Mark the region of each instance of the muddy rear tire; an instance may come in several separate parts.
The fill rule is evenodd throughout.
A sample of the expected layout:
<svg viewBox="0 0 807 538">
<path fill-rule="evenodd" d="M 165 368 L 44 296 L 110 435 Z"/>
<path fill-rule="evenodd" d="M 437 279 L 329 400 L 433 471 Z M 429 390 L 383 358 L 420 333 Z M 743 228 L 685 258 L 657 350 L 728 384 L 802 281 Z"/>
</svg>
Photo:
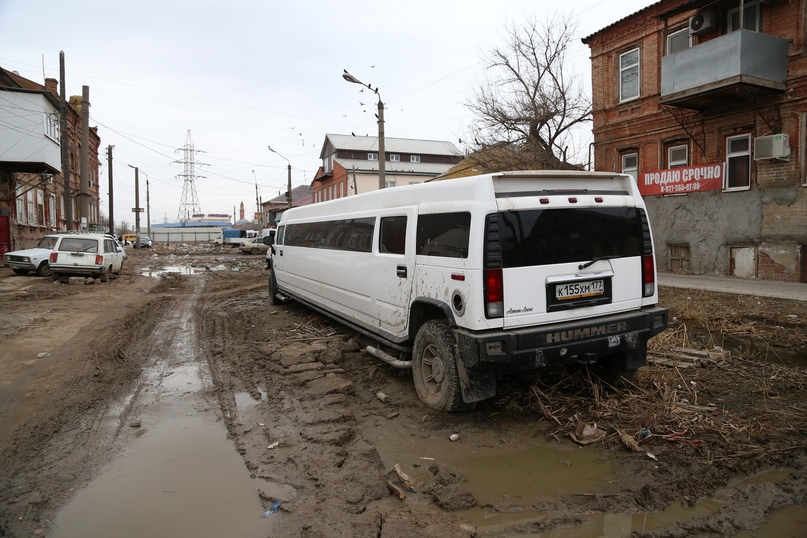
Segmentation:
<svg viewBox="0 0 807 538">
<path fill-rule="evenodd" d="M 103 282 L 107 282 L 109 279 L 109 275 L 111 271 L 111 266 L 108 268 L 104 268 L 100 274 L 99 275 L 100 281 Z"/>
<path fill-rule="evenodd" d="M 421 327 L 416 336 L 413 349 L 413 376 L 415 388 L 419 398 L 427 405 L 435 409 L 448 412 L 457 412 L 473 408 L 474 404 L 467 404 L 463 401 L 457 365 L 459 354 L 454 335 L 445 321 L 433 320 L 427 322 Z"/>
</svg>

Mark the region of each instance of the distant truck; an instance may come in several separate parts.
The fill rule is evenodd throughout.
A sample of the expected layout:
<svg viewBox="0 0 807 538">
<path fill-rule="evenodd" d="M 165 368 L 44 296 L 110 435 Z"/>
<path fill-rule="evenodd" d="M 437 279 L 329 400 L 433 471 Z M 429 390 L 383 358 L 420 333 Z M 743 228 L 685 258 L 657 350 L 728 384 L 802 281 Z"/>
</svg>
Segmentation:
<svg viewBox="0 0 807 538">
<path fill-rule="evenodd" d="M 244 240 L 261 236 L 259 232 L 255 230 L 246 230 L 235 228 L 223 228 L 219 237 L 214 240 L 214 244 L 229 245 L 232 247 L 238 247 Z"/>
</svg>

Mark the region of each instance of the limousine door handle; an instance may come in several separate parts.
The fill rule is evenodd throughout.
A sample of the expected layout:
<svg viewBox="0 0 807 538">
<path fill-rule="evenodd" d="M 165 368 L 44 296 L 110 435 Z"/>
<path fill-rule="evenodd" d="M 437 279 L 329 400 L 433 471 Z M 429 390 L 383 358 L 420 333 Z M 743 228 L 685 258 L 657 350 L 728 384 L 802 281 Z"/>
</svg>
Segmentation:
<svg viewBox="0 0 807 538">
<path fill-rule="evenodd" d="M 396 269 L 396 273 L 398 277 L 402 278 L 406 278 L 407 276 L 407 269 L 405 265 L 398 265 Z"/>
</svg>

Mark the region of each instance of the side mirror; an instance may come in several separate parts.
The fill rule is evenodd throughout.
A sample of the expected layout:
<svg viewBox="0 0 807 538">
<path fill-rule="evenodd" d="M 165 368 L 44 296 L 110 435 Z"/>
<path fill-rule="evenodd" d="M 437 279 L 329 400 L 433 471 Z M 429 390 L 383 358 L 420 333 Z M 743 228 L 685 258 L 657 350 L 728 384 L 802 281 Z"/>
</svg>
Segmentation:
<svg viewBox="0 0 807 538">
<path fill-rule="evenodd" d="M 272 246 L 274 242 L 274 237 L 272 236 L 264 236 L 263 239 L 263 244 L 267 245 L 268 246 Z"/>
</svg>

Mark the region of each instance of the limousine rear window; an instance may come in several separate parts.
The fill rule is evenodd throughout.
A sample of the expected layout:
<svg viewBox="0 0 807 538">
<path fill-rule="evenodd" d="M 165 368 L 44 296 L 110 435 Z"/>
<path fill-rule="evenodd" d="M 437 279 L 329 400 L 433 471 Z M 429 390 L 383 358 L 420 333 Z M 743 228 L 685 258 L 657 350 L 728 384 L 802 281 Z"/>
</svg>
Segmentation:
<svg viewBox="0 0 807 538">
<path fill-rule="evenodd" d="M 534 266 L 583 261 L 605 257 L 637 257 L 643 255 L 643 240 L 641 223 L 636 207 L 599 207 L 595 208 L 574 208 L 513 211 L 501 212 L 499 226 L 503 264 L 504 268 Z"/>
<path fill-rule="evenodd" d="M 416 255 L 422 255 L 458 258 L 467 258 L 468 252 L 471 217 L 470 212 L 456 212 L 456 213 L 422 214 L 418 216 L 418 220 L 416 240 Z"/>
</svg>

